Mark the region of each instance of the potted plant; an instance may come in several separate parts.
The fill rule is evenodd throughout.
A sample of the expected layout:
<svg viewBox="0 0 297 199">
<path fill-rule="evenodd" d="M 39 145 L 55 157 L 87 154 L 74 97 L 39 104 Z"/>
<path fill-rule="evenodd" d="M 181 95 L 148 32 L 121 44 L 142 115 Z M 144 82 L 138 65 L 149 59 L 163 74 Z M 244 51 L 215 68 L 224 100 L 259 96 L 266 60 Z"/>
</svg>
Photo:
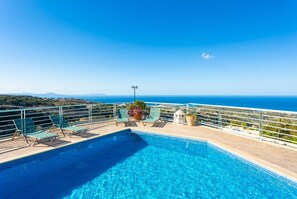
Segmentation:
<svg viewBox="0 0 297 199">
<path fill-rule="evenodd" d="M 136 100 L 138 101 L 136 101 L 132 104 L 129 105 L 129 116 L 133 117 L 136 120 L 141 120 L 143 117 L 143 111 L 146 107 L 146 104 L 142 101 Z"/>
<path fill-rule="evenodd" d="M 139 107 L 143 110 L 147 109 L 146 108 L 146 105 L 144 101 L 137 100 L 134 102 L 134 106 L 135 105 Z"/>
<path fill-rule="evenodd" d="M 186 116 L 187 124 L 190 126 L 195 126 L 196 125 L 197 115 L 198 114 L 192 113 L 188 113 Z"/>
</svg>

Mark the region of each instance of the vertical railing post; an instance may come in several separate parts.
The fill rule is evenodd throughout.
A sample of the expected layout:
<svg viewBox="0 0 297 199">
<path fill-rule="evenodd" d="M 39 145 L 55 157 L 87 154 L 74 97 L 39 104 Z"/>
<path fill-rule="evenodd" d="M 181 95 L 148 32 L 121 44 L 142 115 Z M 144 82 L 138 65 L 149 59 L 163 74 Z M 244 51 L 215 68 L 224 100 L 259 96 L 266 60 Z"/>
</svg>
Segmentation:
<svg viewBox="0 0 297 199">
<path fill-rule="evenodd" d="M 59 123 L 60 127 L 62 127 L 62 123 L 63 113 L 63 107 L 61 106 L 59 106 Z"/>
<path fill-rule="evenodd" d="M 89 112 L 89 124 L 92 124 L 92 105 L 90 105 L 88 106 Z"/>
<path fill-rule="evenodd" d="M 113 118 L 116 118 L 117 109 L 117 105 L 115 104 L 113 104 Z"/>
<path fill-rule="evenodd" d="M 219 129 L 222 129 L 222 111 L 219 107 L 218 114 L 218 125 Z"/>
<path fill-rule="evenodd" d="M 23 128 L 23 133 L 26 135 L 26 124 L 25 120 L 22 121 L 24 121 L 23 124 L 24 125 Z M 26 110 L 23 110 L 23 119 L 27 119 L 26 118 Z M 26 137 L 26 136 L 25 136 L 25 137 Z"/>
<path fill-rule="evenodd" d="M 200 113 L 200 109 L 199 106 L 196 106 L 195 111 L 196 109 L 197 120 L 197 124 L 199 125 L 203 124 L 201 122 L 201 117 L 199 118 Z"/>
<path fill-rule="evenodd" d="M 263 129 L 263 114 L 261 110 L 259 113 L 259 134 L 262 139 Z"/>
<path fill-rule="evenodd" d="M 24 121 L 23 123 L 24 119 L 23 121 L 24 117 L 24 110 L 21 110 L 21 116 L 20 114 L 21 118 L 21 122 L 22 120 L 21 125 L 21 131 L 24 132 Z"/>
<path fill-rule="evenodd" d="M 172 121 L 174 123 L 179 121 L 175 121 L 175 114 L 178 110 L 180 108 L 178 108 L 174 106 L 172 106 L 172 112 L 173 116 Z M 166 119 L 165 116 L 164 118 Z M 167 118 L 167 120 L 168 120 L 168 119 Z M 170 120 L 170 119 L 169 118 L 169 120 Z"/>
<path fill-rule="evenodd" d="M 190 110 L 190 108 L 189 104 L 186 104 L 186 114 L 188 114 Z"/>
<path fill-rule="evenodd" d="M 186 104 L 186 111 L 185 115 L 187 116 L 190 112 L 190 105 L 188 104 Z M 186 119 L 186 118 L 185 117 L 185 119 Z M 186 120 L 186 122 L 187 122 L 187 121 Z"/>
<path fill-rule="evenodd" d="M 26 143 L 29 144 L 30 147 L 30 144 L 27 139 L 26 134 L 26 123 L 24 119 L 26 118 L 26 115 L 25 110 L 21 110 L 21 130 L 23 134 L 23 137 Z"/>
</svg>

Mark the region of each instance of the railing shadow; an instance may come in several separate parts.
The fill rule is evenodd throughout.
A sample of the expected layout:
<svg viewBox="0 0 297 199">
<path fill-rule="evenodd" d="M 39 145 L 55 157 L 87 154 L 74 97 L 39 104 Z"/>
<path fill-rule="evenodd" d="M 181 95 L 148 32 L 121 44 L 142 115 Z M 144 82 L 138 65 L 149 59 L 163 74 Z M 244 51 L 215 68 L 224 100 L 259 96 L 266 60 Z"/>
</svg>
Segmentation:
<svg viewBox="0 0 297 199">
<path fill-rule="evenodd" d="M 152 127 L 162 128 L 166 126 L 167 122 L 157 122 L 153 124 Z"/>
<path fill-rule="evenodd" d="M 62 146 L 68 144 L 72 143 L 70 142 L 72 141 L 68 141 L 60 139 L 57 139 L 53 141 L 39 141 L 38 144 L 34 146 L 34 148 L 45 147 L 44 145 L 51 147 L 57 147 Z M 42 145 L 38 145 L 39 144 L 44 144 Z"/>
<path fill-rule="evenodd" d="M 18 138 L 15 140 L 5 140 L 0 142 L 0 154 L 3 154 L 19 150 L 30 147 L 24 140 L 18 140 L 22 138 Z"/>
<path fill-rule="evenodd" d="M 74 134 L 74 136 L 78 136 L 82 138 L 89 138 L 94 137 L 100 135 L 98 134 L 87 132 L 82 132 Z"/>
<path fill-rule="evenodd" d="M 138 126 L 136 122 L 134 121 L 128 121 L 130 122 L 125 122 L 125 127 L 137 127 Z"/>
</svg>

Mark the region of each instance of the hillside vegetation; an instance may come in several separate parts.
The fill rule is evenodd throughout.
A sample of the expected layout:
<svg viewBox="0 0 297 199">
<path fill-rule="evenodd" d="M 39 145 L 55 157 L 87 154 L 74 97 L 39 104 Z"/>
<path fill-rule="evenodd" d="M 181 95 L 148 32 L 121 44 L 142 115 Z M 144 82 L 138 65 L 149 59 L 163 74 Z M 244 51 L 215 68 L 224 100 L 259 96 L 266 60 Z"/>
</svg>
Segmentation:
<svg viewBox="0 0 297 199">
<path fill-rule="evenodd" d="M 91 104 L 92 102 L 87 100 L 71 98 L 44 98 L 28 96 L 7 95 L 0 95 L 0 110 L 6 109 L 25 108 L 29 107 L 48 106 L 58 106 L 65 105 L 84 104 Z"/>
</svg>

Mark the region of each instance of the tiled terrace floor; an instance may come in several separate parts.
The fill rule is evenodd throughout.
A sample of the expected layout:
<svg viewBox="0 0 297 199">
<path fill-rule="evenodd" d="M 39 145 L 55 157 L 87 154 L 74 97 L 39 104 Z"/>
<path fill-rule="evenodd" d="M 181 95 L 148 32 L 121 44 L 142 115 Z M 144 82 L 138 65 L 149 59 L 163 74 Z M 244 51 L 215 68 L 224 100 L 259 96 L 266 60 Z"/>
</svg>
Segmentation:
<svg viewBox="0 0 297 199">
<path fill-rule="evenodd" d="M 186 137 L 203 140 L 207 141 L 260 165 L 297 181 L 297 149 L 283 146 L 241 136 L 228 133 L 222 131 L 201 126 L 190 127 L 181 125 L 171 124 L 167 123 L 163 128 L 144 126 L 138 123 L 138 127 L 130 127 L 131 129 L 135 129 L 153 132 L 154 133 L 163 134 Z M 74 135 L 71 137 L 59 137 L 59 139 L 54 142 L 41 143 L 33 147 L 28 146 L 23 140 L 22 138 L 12 141 L 0 142 L 0 163 L 37 153 L 74 143 L 104 135 L 127 128 L 122 124 L 116 127 L 113 122 L 105 122 L 94 125 L 89 125 L 89 132 L 85 134 Z"/>
</svg>

